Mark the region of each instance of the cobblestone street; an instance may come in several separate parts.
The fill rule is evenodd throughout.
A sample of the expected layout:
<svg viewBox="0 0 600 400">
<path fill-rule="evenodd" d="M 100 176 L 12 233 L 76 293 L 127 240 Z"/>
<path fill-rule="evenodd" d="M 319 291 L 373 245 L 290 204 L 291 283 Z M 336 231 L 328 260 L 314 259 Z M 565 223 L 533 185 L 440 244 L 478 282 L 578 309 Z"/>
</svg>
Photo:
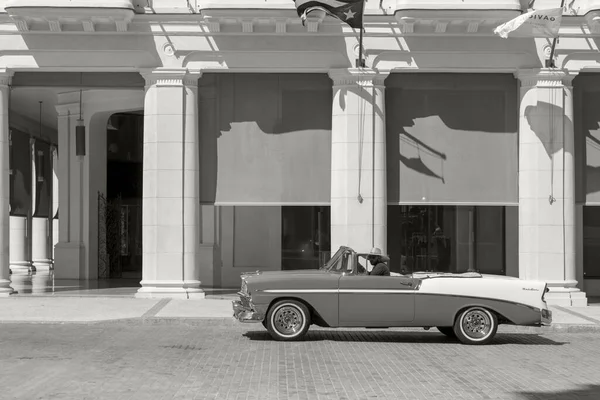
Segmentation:
<svg viewBox="0 0 600 400">
<path fill-rule="evenodd" d="M 428 332 L 421 330 L 326 330 L 312 327 L 307 341 L 295 343 L 273 342 L 261 325 L 244 325 L 222 320 L 208 320 L 201 327 L 178 324 L 109 323 L 103 324 L 2 324 L 0 328 L 0 399 L 336 399 L 480 399 L 495 398 L 518 399 L 600 399 L 600 335 L 591 333 L 550 333 L 545 335 L 508 333 L 499 333 L 493 344 L 482 347 L 461 345 L 432 330 Z"/>
</svg>

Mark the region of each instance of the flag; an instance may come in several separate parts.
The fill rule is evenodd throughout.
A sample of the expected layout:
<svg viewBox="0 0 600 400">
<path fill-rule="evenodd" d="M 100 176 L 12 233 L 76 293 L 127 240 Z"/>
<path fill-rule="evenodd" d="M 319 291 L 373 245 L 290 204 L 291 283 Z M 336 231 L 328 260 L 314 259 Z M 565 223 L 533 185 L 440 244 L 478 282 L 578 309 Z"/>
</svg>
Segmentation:
<svg viewBox="0 0 600 400">
<path fill-rule="evenodd" d="M 504 39 L 509 36 L 520 37 L 557 37 L 562 20 L 563 8 L 559 8 L 534 10 L 521 15 L 497 27 L 494 32 Z"/>
<path fill-rule="evenodd" d="M 308 13 L 319 10 L 338 19 L 352 27 L 362 29 L 363 25 L 364 0 L 294 0 L 298 15 L 301 19 L 304 26 Z"/>
</svg>

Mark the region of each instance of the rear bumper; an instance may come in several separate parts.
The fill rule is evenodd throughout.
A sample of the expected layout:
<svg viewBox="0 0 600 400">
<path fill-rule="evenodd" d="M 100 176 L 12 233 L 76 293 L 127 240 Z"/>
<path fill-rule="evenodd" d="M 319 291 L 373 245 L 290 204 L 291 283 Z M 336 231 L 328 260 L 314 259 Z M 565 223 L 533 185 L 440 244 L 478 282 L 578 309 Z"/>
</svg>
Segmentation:
<svg viewBox="0 0 600 400">
<path fill-rule="evenodd" d="M 552 322 L 552 311 L 551 311 L 547 309 L 542 309 L 541 312 L 541 325 L 544 326 L 550 326 Z"/>
<path fill-rule="evenodd" d="M 233 311 L 233 315 L 238 321 L 246 323 L 258 322 L 262 322 L 264 320 L 265 316 L 264 312 L 256 311 L 254 309 L 249 301 L 234 300 L 232 303 Z"/>
</svg>

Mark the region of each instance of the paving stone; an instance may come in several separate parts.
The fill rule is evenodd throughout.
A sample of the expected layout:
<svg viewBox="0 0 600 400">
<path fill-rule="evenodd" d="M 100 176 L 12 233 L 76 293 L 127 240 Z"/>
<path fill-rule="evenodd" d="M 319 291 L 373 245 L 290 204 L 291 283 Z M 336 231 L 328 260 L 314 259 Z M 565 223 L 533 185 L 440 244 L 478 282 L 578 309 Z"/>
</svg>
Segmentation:
<svg viewBox="0 0 600 400">
<path fill-rule="evenodd" d="M 293 399 L 524 399 L 600 398 L 600 334 L 592 333 L 551 332 L 542 335 L 531 333 L 500 333 L 492 344 L 485 346 L 464 346 L 433 330 L 379 330 L 311 328 L 306 341 L 288 343 L 274 342 L 260 324 L 234 324 L 221 320 L 207 321 L 206 325 L 128 323 L 70 324 L 0 324 L 0 399 Z"/>
</svg>

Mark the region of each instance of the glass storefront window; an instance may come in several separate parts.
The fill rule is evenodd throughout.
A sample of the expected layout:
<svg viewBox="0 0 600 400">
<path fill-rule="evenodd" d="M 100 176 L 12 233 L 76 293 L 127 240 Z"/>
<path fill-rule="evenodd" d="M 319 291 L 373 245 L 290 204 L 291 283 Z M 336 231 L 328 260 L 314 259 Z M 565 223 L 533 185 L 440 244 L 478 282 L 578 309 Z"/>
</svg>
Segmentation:
<svg viewBox="0 0 600 400">
<path fill-rule="evenodd" d="M 475 271 L 492 274 L 505 274 L 505 206 L 443 206 L 411 205 L 413 206 L 388 206 L 388 250 L 391 258 L 390 268 L 393 272 L 408 273 L 419 271 L 448 272 L 459 272 Z"/>
<path fill-rule="evenodd" d="M 330 206 L 221 206 L 218 219 L 219 245 L 222 251 L 221 255 L 224 268 L 236 268 L 247 271 L 255 271 L 259 269 L 265 271 L 309 269 L 317 269 L 323 266 L 331 257 L 330 232 Z"/>
<path fill-rule="evenodd" d="M 282 211 L 282 270 L 307 269 L 317 269 L 330 259 L 331 254 L 330 241 L 330 207 L 318 206 L 283 206 Z"/>
<path fill-rule="evenodd" d="M 600 258 L 600 206 L 583 206 L 583 269 L 585 278 L 600 278 L 600 264 L 598 261 Z"/>
</svg>

